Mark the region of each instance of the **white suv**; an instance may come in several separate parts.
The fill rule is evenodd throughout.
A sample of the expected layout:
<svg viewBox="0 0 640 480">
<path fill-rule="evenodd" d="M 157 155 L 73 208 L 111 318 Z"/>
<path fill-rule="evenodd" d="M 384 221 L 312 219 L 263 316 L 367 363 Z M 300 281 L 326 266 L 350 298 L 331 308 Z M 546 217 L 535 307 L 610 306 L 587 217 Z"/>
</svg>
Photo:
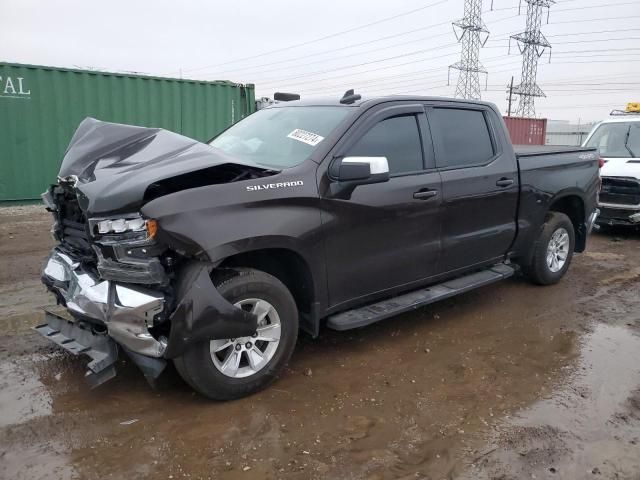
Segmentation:
<svg viewBox="0 0 640 480">
<path fill-rule="evenodd" d="M 614 111 L 609 118 L 596 125 L 582 146 L 598 148 L 601 156 L 606 161 L 601 171 L 602 187 L 599 199 L 600 214 L 596 222 L 601 225 L 640 225 L 640 104 L 629 104 L 626 111 Z"/>
</svg>

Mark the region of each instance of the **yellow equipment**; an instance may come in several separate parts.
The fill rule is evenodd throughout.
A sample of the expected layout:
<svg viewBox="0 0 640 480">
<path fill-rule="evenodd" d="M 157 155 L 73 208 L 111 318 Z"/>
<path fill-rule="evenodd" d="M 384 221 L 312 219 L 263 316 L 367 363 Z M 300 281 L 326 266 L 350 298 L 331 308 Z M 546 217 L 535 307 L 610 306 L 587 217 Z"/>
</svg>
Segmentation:
<svg viewBox="0 0 640 480">
<path fill-rule="evenodd" d="M 640 102 L 629 102 L 626 107 L 626 112 L 631 113 L 640 113 Z"/>
</svg>

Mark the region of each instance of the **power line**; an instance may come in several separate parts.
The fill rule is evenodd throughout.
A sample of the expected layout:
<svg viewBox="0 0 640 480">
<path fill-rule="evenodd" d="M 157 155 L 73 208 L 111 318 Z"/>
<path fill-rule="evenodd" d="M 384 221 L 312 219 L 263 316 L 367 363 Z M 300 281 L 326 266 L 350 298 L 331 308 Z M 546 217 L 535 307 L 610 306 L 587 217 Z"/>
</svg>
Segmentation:
<svg viewBox="0 0 640 480">
<path fill-rule="evenodd" d="M 318 42 L 353 30 L 351 29 L 299 44 L 292 45 L 268 52 L 227 62 L 188 69 L 183 69 L 182 73 L 201 70 L 226 65 L 264 56 L 269 54 L 292 49 L 312 43 Z M 425 29 L 448 24 L 449 20 L 400 33 L 345 46 L 341 48 L 346 49 L 373 43 L 417 32 Z M 579 23 L 597 21 L 623 20 L 640 18 L 638 15 L 633 16 L 614 17 L 550 22 L 550 27 L 557 24 L 574 23 Z M 435 4 L 427 5 L 418 9 L 414 10 L 378 21 L 378 23 L 414 13 L 415 11 L 438 5 L 444 2 L 436 2 Z M 258 67 L 274 65 L 305 58 L 307 56 L 301 56 L 293 58 L 259 65 Z M 578 34 L 605 33 L 623 31 L 632 31 L 638 29 L 624 29 L 622 30 L 605 30 L 597 32 L 587 32 Z M 517 17 L 517 15 L 494 20 L 492 23 L 496 23 Z M 251 69 L 256 67 L 242 67 L 235 70 L 227 70 L 220 73 Z M 373 22 L 359 27 L 355 27 L 355 29 L 365 28 L 377 23 Z M 317 54 L 331 53 L 335 49 L 329 49 Z M 578 10 L 583 9 L 579 7 L 574 9 L 564 9 L 561 11 Z M 635 2 L 623 2 L 623 4 L 631 4 Z M 612 4 L 607 6 L 623 5 L 621 4 Z M 552 37 L 556 35 L 548 35 Z"/>
<path fill-rule="evenodd" d="M 450 20 L 424 26 L 417 29 L 410 30 L 387 36 L 373 39 L 367 41 L 339 47 L 342 49 L 352 48 L 377 42 L 406 35 L 431 28 L 451 24 Z M 263 64 L 257 66 L 241 67 L 235 69 L 220 71 L 215 73 L 216 75 L 244 70 L 249 70 L 264 66 L 268 66 L 285 63 L 301 59 L 308 58 L 309 54 L 306 55 L 292 58 Z M 322 55 L 328 53 L 333 53 L 337 50 L 335 48 L 316 53 L 313 55 Z M 515 15 L 494 20 L 493 23 L 494 23 L 518 17 Z M 450 34 L 446 33 L 435 35 L 431 37 L 423 37 L 422 40 L 444 36 Z M 204 67 L 198 69 L 210 68 L 214 66 Z M 369 52 L 359 52 L 357 55 Z M 191 69 L 188 71 L 192 71 L 196 69 Z M 405 43 L 412 43 L 413 41 Z"/>
<path fill-rule="evenodd" d="M 356 82 L 358 87 L 368 87 L 372 85 L 380 84 L 391 85 L 404 82 L 408 80 L 412 81 L 416 79 L 405 78 L 410 76 L 420 75 L 422 80 L 427 80 L 443 76 L 445 73 L 441 66 L 440 67 L 414 72 L 407 72 L 384 77 L 379 77 L 374 79 Z M 315 87 L 310 90 L 304 89 L 305 93 L 323 92 L 333 88 L 338 89 L 344 89 L 345 83 L 340 84 L 326 85 L 322 87 Z M 491 62 L 496 59 L 506 59 L 509 57 L 503 56 L 498 57 L 492 57 L 487 61 Z M 516 59 L 509 59 L 508 63 L 513 63 Z M 500 66 L 504 64 L 504 62 L 500 63 L 493 66 Z M 425 75 L 429 73 L 434 73 L 434 75 Z M 399 78 L 401 80 L 392 80 Z"/>
<path fill-rule="evenodd" d="M 409 41 L 386 46 L 384 47 L 371 50 L 367 50 L 346 55 L 334 56 L 331 59 L 332 61 L 347 58 L 359 56 L 369 53 L 396 47 L 413 43 L 422 42 L 422 41 L 445 36 L 450 36 L 450 32 L 445 32 L 445 33 L 424 37 Z M 321 60 L 317 60 L 312 62 L 308 62 L 300 64 L 290 65 L 286 68 L 298 68 L 325 62 L 328 60 L 325 59 Z M 261 74 L 276 71 L 280 71 L 282 67 L 272 69 L 256 71 L 252 69 L 252 73 L 256 73 Z M 244 70 L 252 68 L 250 67 L 245 67 Z M 274 62 L 277 63 L 287 62 L 286 60 L 281 62 Z M 451 47 L 457 44 L 450 44 Z M 308 55 L 302 58 L 308 58 Z"/>
<path fill-rule="evenodd" d="M 604 7 L 608 8 L 618 6 L 633 5 L 637 5 L 637 1 L 628 1 L 630 2 L 612 3 L 608 3 L 599 5 L 583 6 L 573 8 L 565 9 L 558 9 L 554 10 L 554 14 L 555 13 L 570 11 L 581 10 L 597 8 L 604 8 Z"/>
<path fill-rule="evenodd" d="M 436 79 L 439 75 L 435 76 L 425 77 L 418 80 L 412 78 L 408 83 L 403 80 L 390 82 L 376 82 L 377 84 L 382 83 L 382 86 L 373 86 L 374 91 L 382 91 L 383 88 L 387 89 L 392 88 L 403 88 L 412 86 L 421 85 L 426 88 L 430 88 L 430 83 L 425 83 L 425 80 Z M 332 90 L 339 90 L 340 88 L 344 88 L 344 83 L 343 85 L 333 86 L 329 86 L 312 90 L 315 92 L 326 92 Z M 371 85 L 365 86 L 358 84 L 357 86 L 362 89 L 365 90 L 372 87 Z M 500 70 L 494 73 L 500 73 L 512 70 L 510 68 L 505 70 Z M 302 91 L 305 93 L 311 93 L 308 91 Z"/>
<path fill-rule="evenodd" d="M 635 88 L 618 88 L 596 89 L 582 89 L 578 90 L 572 89 L 553 89 L 545 88 L 545 91 L 550 92 L 568 92 L 574 95 L 581 95 L 585 94 L 589 92 L 602 92 L 625 91 L 636 91 L 637 87 Z M 504 87 L 499 89 L 490 89 L 484 90 L 490 92 L 504 92 Z"/>
<path fill-rule="evenodd" d="M 545 37 L 564 37 L 568 36 L 591 35 L 605 33 L 611 33 L 632 32 L 640 31 L 640 28 L 631 28 L 629 29 L 622 29 L 606 30 L 585 32 L 581 32 L 560 34 L 549 34 Z M 487 41 L 489 42 L 493 42 L 505 40 L 509 38 L 507 37 L 496 37 Z M 511 32 L 505 35 L 510 35 L 517 32 Z"/>
<path fill-rule="evenodd" d="M 562 106 L 558 105 L 546 106 L 543 108 L 548 109 L 555 109 L 564 108 L 568 109 L 581 108 L 593 108 L 606 107 L 611 108 L 612 104 L 610 103 L 608 104 L 599 104 L 583 105 L 585 104 L 579 105 L 574 105 Z"/>
<path fill-rule="evenodd" d="M 405 88 L 413 86 L 421 86 L 425 88 L 431 88 L 430 79 L 435 79 L 443 74 L 420 78 L 419 80 L 414 79 L 398 80 L 390 82 L 382 81 L 373 82 L 373 84 L 365 85 L 362 83 L 355 83 L 357 87 L 367 91 L 368 88 L 374 88 L 374 91 L 381 91 L 398 88 Z M 323 87 L 319 87 L 310 91 L 304 90 L 300 93 L 310 94 L 323 92 L 337 91 L 345 88 L 345 84 L 338 85 L 330 85 Z M 512 71 L 513 70 L 510 68 L 498 70 L 493 72 L 495 74 L 503 73 Z M 595 78 L 602 78 L 603 74 L 598 76 L 586 77 L 583 79 L 587 80 Z M 544 85 L 555 85 L 551 83 Z M 582 63 L 592 63 L 590 62 L 579 62 Z M 598 63 L 597 61 L 593 63 Z"/>
<path fill-rule="evenodd" d="M 328 70 L 316 71 L 290 77 L 287 77 L 280 80 L 281 82 L 303 78 L 320 74 L 329 73 L 342 70 L 346 68 L 352 68 L 374 64 L 405 57 L 416 55 L 427 52 L 455 46 L 457 44 L 453 43 L 451 44 L 424 49 L 384 58 L 381 59 L 358 63 L 353 65 L 334 68 Z M 279 81 L 276 79 L 273 80 L 267 79 L 266 82 Z M 441 57 L 432 57 L 436 59 Z"/>
<path fill-rule="evenodd" d="M 316 83 L 351 76 L 362 75 L 378 71 L 390 69 L 417 63 L 417 61 L 412 61 L 401 64 L 375 68 L 367 70 L 363 72 L 350 73 L 290 84 L 286 86 Z M 370 80 L 365 80 L 364 84 L 373 83 L 379 83 L 390 79 L 419 74 L 423 74 L 437 72 L 444 72 L 443 65 L 435 68 L 413 72 L 407 72 Z M 507 55 L 500 55 L 486 58 L 486 62 L 497 66 L 496 61 L 500 62 L 500 65 L 505 64 L 509 64 L 518 60 L 516 59 L 510 60 Z M 577 57 L 576 54 L 593 52 L 590 50 L 575 50 L 561 53 Z M 454 53 L 418 60 L 418 62 L 433 60 L 450 56 L 456 53 Z M 331 85 L 327 88 L 343 88 L 345 83 L 337 85 Z M 323 91 L 326 87 L 316 87 L 310 91 Z M 610 61 L 594 60 L 593 63 L 610 63 Z M 569 62 L 564 62 L 559 64 L 551 64 L 554 65 L 563 65 Z M 579 61 L 574 63 L 592 63 Z M 348 81 L 351 83 L 359 83 L 356 81 Z M 270 88 L 263 85 L 259 85 L 264 88 Z M 605 77 L 610 77 L 608 73 Z M 588 79 L 594 77 L 584 77 Z M 492 72 L 496 74 L 501 72 Z M 619 63 L 619 60 L 614 61 Z"/>
<path fill-rule="evenodd" d="M 359 75 L 376 71 L 384 70 L 417 63 L 421 62 L 434 60 L 451 56 L 457 54 L 454 52 L 436 56 L 431 56 L 423 59 L 413 60 L 409 62 L 381 67 L 359 72 L 348 73 L 320 79 L 309 80 L 301 82 L 290 83 L 286 85 L 295 85 L 311 83 L 354 75 Z M 398 57 L 388 57 L 379 60 L 337 68 L 321 72 L 313 72 L 295 77 L 295 79 L 315 75 L 319 73 L 327 73 L 356 67 L 374 63 L 378 63 Z M 264 80 L 266 85 L 278 83 L 281 84 L 286 81 L 294 79 L 293 77 L 277 80 Z M 456 45 L 451 43 L 450 45 L 440 46 L 424 50 L 439 50 Z M 499 55 L 485 59 L 488 60 L 499 59 L 508 57 L 508 55 Z M 420 51 L 402 55 L 403 56 L 413 55 L 420 52 Z M 443 67 L 435 67 L 436 71 Z"/>
<path fill-rule="evenodd" d="M 624 20 L 640 18 L 640 15 L 636 15 L 634 16 L 612 17 L 604 18 L 584 19 L 578 20 L 572 19 L 574 20 L 558 21 L 551 22 L 547 25 L 551 26 L 561 24 L 565 24 L 569 23 L 573 24 L 587 22 L 591 22 L 595 21 L 600 22 L 614 20 Z M 579 8 L 576 9 L 579 10 Z"/>
<path fill-rule="evenodd" d="M 574 83 L 548 82 L 543 82 L 545 86 L 553 86 L 551 87 L 560 86 L 603 86 L 612 85 L 616 86 L 621 85 L 631 85 L 635 86 L 640 87 L 640 82 L 615 82 L 588 83 Z M 502 87 L 502 84 L 489 84 L 488 87 Z M 576 89 L 570 89 L 566 91 L 572 91 Z"/>
<path fill-rule="evenodd" d="M 556 45 L 577 44 L 591 43 L 613 41 L 640 40 L 640 37 L 624 37 L 622 38 L 611 38 L 603 39 L 585 40 L 567 41 L 559 43 L 556 43 Z M 507 48 L 508 44 L 503 45 L 497 45 L 485 47 L 485 48 L 490 49 L 503 48 Z M 504 40 L 503 38 L 499 40 Z"/>
<path fill-rule="evenodd" d="M 320 74 L 333 72 L 357 67 L 374 63 L 378 63 L 402 57 L 400 56 L 392 56 L 369 62 L 365 62 L 351 65 L 334 68 L 326 70 L 310 72 L 305 74 L 297 75 L 293 77 L 289 77 L 277 79 L 266 79 L 261 81 L 267 84 L 283 83 Z M 404 56 L 408 56 L 423 53 L 429 48 L 404 54 Z M 414 62 L 409 62 L 385 68 L 393 68 L 410 64 Z M 335 76 L 329 78 L 337 78 L 352 75 L 354 74 L 352 73 Z M 434 47 L 436 49 L 448 48 L 454 44 L 449 44 L 449 45 Z M 358 73 L 366 73 L 379 70 L 380 69 L 376 69 Z M 590 20 L 578 20 L 572 23 L 579 23 L 583 21 L 592 21 Z M 416 62 L 420 62 L 432 59 L 432 58 L 429 59 L 423 59 L 415 61 Z M 291 85 L 301 84 L 306 82 L 296 82 Z M 624 18 L 634 18 L 633 16 Z M 314 82 L 317 80 L 309 80 Z"/>
<path fill-rule="evenodd" d="M 356 31 L 376 25 L 402 17 L 445 3 L 448 0 L 440 0 L 430 4 L 405 12 L 352 28 L 327 35 L 311 40 L 273 50 L 250 56 L 226 62 L 189 69 L 183 69 L 183 72 L 200 70 L 222 66 L 247 60 L 261 57 L 304 46 L 323 41 L 324 40 Z"/>
<path fill-rule="evenodd" d="M 447 21 L 429 25 L 419 28 L 362 42 L 341 47 L 341 49 L 352 48 L 406 35 L 429 28 L 445 25 L 451 23 Z M 230 72 L 249 70 L 253 73 L 255 68 L 266 66 L 276 65 L 301 59 L 308 58 L 308 55 L 272 62 L 264 63 L 258 66 L 242 67 L 236 69 L 220 71 L 215 74 L 218 75 Z M 640 18 L 640 16 L 629 16 L 625 17 L 616 17 L 608 19 L 588 19 L 571 21 L 571 23 L 589 22 L 592 21 Z M 395 46 L 402 45 L 447 35 L 443 33 L 397 44 Z M 588 32 L 579 34 L 620 32 L 627 31 L 636 31 L 639 29 L 624 29 L 622 30 L 606 30 L 598 32 Z M 373 49 L 368 51 L 362 52 L 342 56 L 337 58 L 345 58 L 370 53 Z M 291 66 L 295 68 L 326 61 L 326 59 L 314 62 Z M 497 19 L 492 22 L 494 23 L 518 17 L 517 15 Z M 322 55 L 328 53 L 333 53 L 336 49 L 329 49 L 313 55 Z M 620 4 L 612 4 L 609 6 L 624 5 L 628 4 L 631 2 L 624 2 Z M 557 35 L 549 35 L 549 37 L 562 36 L 566 36 L 569 34 L 561 34 Z M 578 7 L 576 8 L 563 10 L 563 11 L 576 10 L 582 9 Z M 554 22 L 549 25 L 560 24 L 569 22 Z M 287 47 L 284 49 L 296 48 L 295 44 L 294 46 Z M 203 67 L 196 70 L 199 70 L 210 67 Z M 267 73 L 267 71 L 256 72 L 259 73 Z M 391 46 L 382 49 L 393 48 Z M 189 71 L 194 71 L 197 69 L 190 69 Z M 492 41 L 498 41 L 501 39 L 496 39 Z M 244 59 L 239 59 L 238 63 Z M 330 60 L 337 59 L 335 57 Z"/>
<path fill-rule="evenodd" d="M 420 28 L 407 31 L 354 44 L 341 46 L 339 50 L 343 50 L 371 44 L 390 39 L 395 38 L 438 26 L 449 25 L 449 21 L 428 25 Z M 250 70 L 267 66 L 277 65 L 303 59 L 309 59 L 309 53 L 301 56 L 292 58 L 263 64 L 218 72 L 216 74 L 246 70 Z M 451 32 L 445 32 L 440 34 L 429 36 L 403 43 L 395 44 L 397 46 L 424 40 L 445 36 L 449 36 Z M 313 56 L 323 55 L 329 53 L 335 53 L 337 49 L 333 48 L 323 51 L 314 53 Z M 353 55 L 360 55 L 371 51 L 359 52 Z M 383 49 L 389 48 L 391 47 L 383 47 Z M 332 57 L 333 61 L 336 57 Z"/>
</svg>

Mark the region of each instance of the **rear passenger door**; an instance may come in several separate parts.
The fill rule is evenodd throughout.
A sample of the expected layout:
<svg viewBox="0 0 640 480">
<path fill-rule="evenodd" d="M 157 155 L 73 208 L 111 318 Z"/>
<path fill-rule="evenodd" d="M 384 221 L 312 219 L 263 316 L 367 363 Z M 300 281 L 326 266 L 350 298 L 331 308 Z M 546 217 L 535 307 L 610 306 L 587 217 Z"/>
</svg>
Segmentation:
<svg viewBox="0 0 640 480">
<path fill-rule="evenodd" d="M 437 167 L 441 174 L 443 195 L 442 216 L 442 249 L 439 273 L 460 271 L 472 266 L 493 262 L 501 258 L 508 250 L 516 234 L 516 214 L 519 188 L 516 160 L 511 151 L 503 152 L 500 146 L 502 139 L 497 142 L 499 119 L 493 110 L 478 104 L 432 104 L 426 108 L 433 136 Z"/>
</svg>

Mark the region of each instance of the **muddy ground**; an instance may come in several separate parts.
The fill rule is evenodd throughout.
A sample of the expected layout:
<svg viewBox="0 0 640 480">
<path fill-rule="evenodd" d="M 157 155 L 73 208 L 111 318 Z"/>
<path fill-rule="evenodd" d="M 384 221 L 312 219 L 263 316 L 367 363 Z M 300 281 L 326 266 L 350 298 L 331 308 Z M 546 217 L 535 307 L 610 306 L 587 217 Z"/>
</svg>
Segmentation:
<svg viewBox="0 0 640 480">
<path fill-rule="evenodd" d="M 0 208 L 0 479 L 204 478 L 219 479 L 337 479 L 446 478 L 491 479 L 555 478 L 640 479 L 640 234 L 628 232 L 598 233 L 591 238 L 588 253 L 576 257 L 569 274 L 558 286 L 535 287 L 519 277 L 360 330 L 342 333 L 323 331 L 319 339 L 302 338 L 286 372 L 270 389 L 249 398 L 229 403 L 213 403 L 191 392 L 171 368 L 153 391 L 136 368 L 122 359 L 117 378 L 92 391 L 83 382 L 84 361 L 57 350 L 30 329 L 41 320 L 41 308 L 53 301 L 38 281 L 42 261 L 51 245 L 48 216 L 38 207 Z"/>
</svg>

